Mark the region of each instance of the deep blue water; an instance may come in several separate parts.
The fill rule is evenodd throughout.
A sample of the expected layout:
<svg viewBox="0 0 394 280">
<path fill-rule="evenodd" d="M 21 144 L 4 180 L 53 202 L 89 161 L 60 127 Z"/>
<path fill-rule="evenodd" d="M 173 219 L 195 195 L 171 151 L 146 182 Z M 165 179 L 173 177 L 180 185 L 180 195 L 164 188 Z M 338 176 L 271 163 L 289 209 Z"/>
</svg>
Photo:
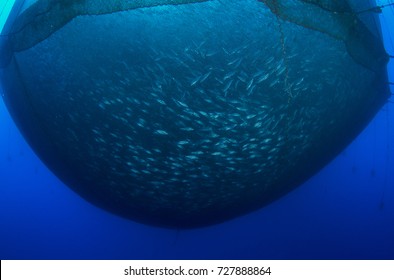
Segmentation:
<svg viewBox="0 0 394 280">
<path fill-rule="evenodd" d="M 199 229 L 177 231 L 143 225 L 118 217 L 89 204 L 61 183 L 39 160 L 25 142 L 15 126 L 1 101 L 0 106 L 0 259 L 394 259 L 394 106 L 391 102 L 386 105 L 358 138 L 340 155 L 319 173 L 294 191 L 277 201 L 258 211 L 218 225 Z M 393 53 L 391 37 L 387 36 L 388 53 Z"/>
</svg>

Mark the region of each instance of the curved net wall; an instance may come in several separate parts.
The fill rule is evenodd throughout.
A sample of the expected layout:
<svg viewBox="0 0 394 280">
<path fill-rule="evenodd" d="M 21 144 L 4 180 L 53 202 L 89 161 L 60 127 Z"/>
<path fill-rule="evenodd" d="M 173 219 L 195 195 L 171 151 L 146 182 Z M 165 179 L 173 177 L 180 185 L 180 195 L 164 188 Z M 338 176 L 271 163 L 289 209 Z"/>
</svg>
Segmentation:
<svg viewBox="0 0 394 280">
<path fill-rule="evenodd" d="M 168 1 L 42 1 L 38 0 L 16 12 L 15 20 L 9 23 L 0 45 L 2 60 L 1 80 L 5 88 L 5 103 L 30 144 L 51 170 L 75 191 L 90 202 L 123 216 L 143 222 L 164 226 L 195 227 L 223 221 L 259 208 L 287 193 L 313 175 L 351 142 L 389 97 L 386 68 L 387 57 L 380 40 L 377 27 L 372 13 L 364 13 L 362 20 L 357 12 L 365 8 L 355 1 L 280 0 Z"/>
</svg>

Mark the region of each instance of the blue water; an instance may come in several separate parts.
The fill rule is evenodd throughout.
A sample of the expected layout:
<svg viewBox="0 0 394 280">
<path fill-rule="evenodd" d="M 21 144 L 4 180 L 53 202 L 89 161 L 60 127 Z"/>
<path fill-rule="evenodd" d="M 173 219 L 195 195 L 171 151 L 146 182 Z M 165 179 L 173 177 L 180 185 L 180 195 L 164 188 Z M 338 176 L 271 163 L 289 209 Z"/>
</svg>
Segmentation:
<svg viewBox="0 0 394 280">
<path fill-rule="evenodd" d="M 388 103 L 363 132 L 345 151 L 319 173 L 294 191 L 279 200 L 260 210 L 236 219 L 214 226 L 198 229 L 179 231 L 146 226 L 118 217 L 89 204 L 65 186 L 43 165 L 26 143 L 14 124 L 0 98 L 0 259 L 394 259 L 394 104 Z M 393 54 L 391 37 L 386 36 L 389 53 Z"/>
</svg>

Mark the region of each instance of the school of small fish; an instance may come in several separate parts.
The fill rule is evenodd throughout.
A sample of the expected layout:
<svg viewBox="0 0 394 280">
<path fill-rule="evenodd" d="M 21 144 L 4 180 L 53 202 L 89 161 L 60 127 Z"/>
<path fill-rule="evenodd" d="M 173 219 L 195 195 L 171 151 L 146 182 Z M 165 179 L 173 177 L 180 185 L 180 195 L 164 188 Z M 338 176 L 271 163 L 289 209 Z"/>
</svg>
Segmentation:
<svg viewBox="0 0 394 280">
<path fill-rule="evenodd" d="M 102 58 L 96 54 L 104 46 L 96 48 L 94 43 L 89 51 L 80 46 L 80 54 L 67 55 L 67 45 L 58 57 L 66 57 L 48 72 L 32 73 L 31 92 L 35 92 L 38 101 L 33 105 L 46 110 L 38 110 L 44 126 L 62 157 L 91 189 L 119 201 L 132 201 L 132 209 L 144 209 L 152 214 L 174 209 L 185 215 L 197 213 L 202 209 L 225 209 L 247 198 L 252 199 L 267 195 L 287 179 L 288 174 L 307 161 L 324 154 L 320 143 L 335 132 L 336 127 L 353 112 L 349 107 L 356 100 L 367 94 L 359 80 L 370 82 L 370 72 L 352 61 L 342 44 L 324 35 L 287 23 L 281 23 L 258 1 L 248 1 L 257 7 L 247 8 L 236 1 L 225 4 L 216 1 L 198 5 L 211 5 L 212 13 L 226 5 L 230 15 L 235 13 L 244 26 L 233 33 L 239 21 L 224 21 L 216 26 L 214 19 L 197 20 L 198 4 L 188 11 L 186 7 L 170 7 L 167 16 L 165 8 L 151 9 L 164 18 L 157 25 L 119 45 L 117 50 L 109 49 Z M 187 18 L 184 24 L 188 38 L 178 37 L 165 38 L 152 36 L 153 28 L 167 28 L 169 33 L 178 31 L 169 22 L 178 16 Z M 54 53 L 51 57 L 42 50 L 51 47 L 39 44 L 31 53 L 21 54 L 19 59 L 29 61 L 30 57 L 41 57 L 40 63 L 30 66 L 44 68 L 47 62 L 56 58 Z M 149 14 L 146 10 L 125 12 L 123 20 L 129 17 L 149 21 Z M 304 40 L 308 40 L 312 50 L 304 47 Z M 280 27 L 287 37 L 281 41 Z M 83 61 L 77 69 L 71 65 Z M 60 75 L 63 80 L 50 79 Z M 90 61 L 88 52 L 95 54 Z"/>
</svg>

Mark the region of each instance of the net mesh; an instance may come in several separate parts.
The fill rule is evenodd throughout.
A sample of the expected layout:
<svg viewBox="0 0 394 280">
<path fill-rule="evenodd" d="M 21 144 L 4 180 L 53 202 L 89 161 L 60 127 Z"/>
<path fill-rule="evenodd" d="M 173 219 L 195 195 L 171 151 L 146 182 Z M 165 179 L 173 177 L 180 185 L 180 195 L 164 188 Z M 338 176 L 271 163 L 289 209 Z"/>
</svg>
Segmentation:
<svg viewBox="0 0 394 280">
<path fill-rule="evenodd" d="M 386 62 L 388 58 L 380 42 L 372 32 L 358 19 L 357 14 L 352 10 L 356 7 L 365 8 L 365 3 L 361 5 L 346 1 L 332 0 L 258 0 L 269 7 L 271 11 L 283 20 L 291 22 L 301 26 L 321 32 L 345 42 L 349 53 L 358 63 L 374 71 L 380 68 L 381 64 Z M 31 6 L 22 12 L 13 25 L 7 40 L 3 39 L 2 46 L 5 54 L 11 54 L 10 50 L 17 52 L 28 49 L 47 38 L 77 16 L 105 14 L 134 9 L 164 5 L 177 5 L 209 1 L 207 0 L 140 0 L 130 1 L 108 0 L 43 0 L 34 2 Z"/>
<path fill-rule="evenodd" d="M 386 63 L 388 58 L 381 43 L 375 35 L 373 35 L 357 17 L 356 13 L 352 12 L 348 4 L 344 1 L 330 1 L 308 0 L 296 1 L 298 0 L 259 0 L 266 4 L 271 10 L 275 14 L 282 19 L 310 29 L 317 30 L 344 42 L 350 55 L 359 63 L 368 68 L 375 71 L 381 67 L 382 63 Z"/>
<path fill-rule="evenodd" d="M 389 96 L 386 74 L 386 56 L 371 13 L 358 13 L 371 6 L 352 1 L 282 0 L 158 1 L 102 1 L 98 0 L 60 1 L 38 0 L 22 11 L 0 42 L 1 54 L 7 63 L 0 72 L 0 80 L 4 85 L 4 100 L 14 119 L 35 151 L 55 174 L 80 195 L 95 204 L 120 215 L 147 223 L 166 226 L 191 227 L 216 223 L 256 209 L 278 198 L 309 178 L 344 149 L 384 104 Z M 204 2 L 192 5 L 181 4 Z"/>
<path fill-rule="evenodd" d="M 48 37 L 76 17 L 84 15 L 96 15 L 105 14 L 141 8 L 151 7 L 163 5 L 177 5 L 208 1 L 206 0 L 140 0 L 130 1 L 108 0 L 42 0 L 34 3 L 19 16 L 15 22 L 9 34 L 10 42 L 14 51 L 21 51 L 30 48 Z"/>
</svg>

